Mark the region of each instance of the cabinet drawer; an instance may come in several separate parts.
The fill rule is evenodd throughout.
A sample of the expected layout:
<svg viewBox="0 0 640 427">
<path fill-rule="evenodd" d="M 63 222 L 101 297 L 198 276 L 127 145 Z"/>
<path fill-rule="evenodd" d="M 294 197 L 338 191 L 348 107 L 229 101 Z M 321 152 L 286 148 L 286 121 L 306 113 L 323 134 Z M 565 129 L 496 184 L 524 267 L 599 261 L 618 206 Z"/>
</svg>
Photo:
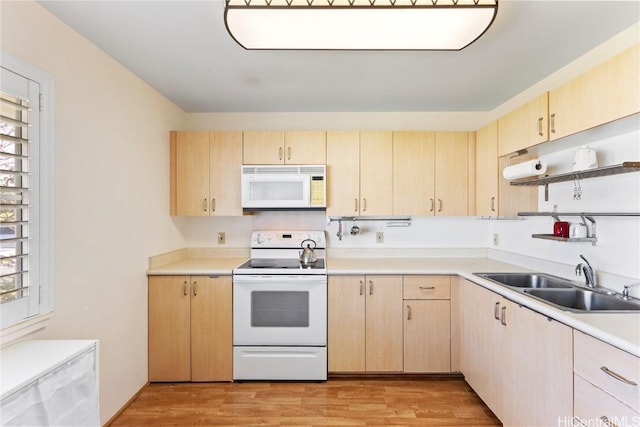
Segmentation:
<svg viewBox="0 0 640 427">
<path fill-rule="evenodd" d="M 640 359 L 590 336 L 574 330 L 574 372 L 587 380 L 594 385 L 610 394 L 636 411 L 640 411 Z"/>
<path fill-rule="evenodd" d="M 450 276 L 404 276 L 403 283 L 403 299 L 450 299 Z"/>
<path fill-rule="evenodd" d="M 574 375 L 574 412 L 575 422 L 567 425 L 584 426 L 616 426 L 623 427 L 636 425 L 640 420 L 640 415 L 627 406 L 593 385 L 578 375 Z"/>
</svg>

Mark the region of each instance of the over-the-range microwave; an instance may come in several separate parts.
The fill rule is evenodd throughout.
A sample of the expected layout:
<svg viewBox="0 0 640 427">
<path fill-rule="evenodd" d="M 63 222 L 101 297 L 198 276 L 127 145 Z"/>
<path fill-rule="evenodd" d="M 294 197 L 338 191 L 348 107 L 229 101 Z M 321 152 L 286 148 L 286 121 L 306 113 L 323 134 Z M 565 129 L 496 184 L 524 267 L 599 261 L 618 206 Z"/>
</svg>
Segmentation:
<svg viewBox="0 0 640 427">
<path fill-rule="evenodd" d="M 241 187 L 242 207 L 246 209 L 326 209 L 326 165 L 243 165 L 242 170 Z"/>
</svg>

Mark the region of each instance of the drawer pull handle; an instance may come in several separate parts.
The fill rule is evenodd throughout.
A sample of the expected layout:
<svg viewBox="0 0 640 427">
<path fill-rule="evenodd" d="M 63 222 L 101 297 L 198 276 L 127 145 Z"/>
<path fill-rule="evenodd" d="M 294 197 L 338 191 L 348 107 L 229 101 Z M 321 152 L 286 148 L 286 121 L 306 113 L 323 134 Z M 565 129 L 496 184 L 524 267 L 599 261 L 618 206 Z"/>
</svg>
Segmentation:
<svg viewBox="0 0 640 427">
<path fill-rule="evenodd" d="M 494 308 L 494 317 L 496 320 L 500 320 L 500 313 L 499 315 L 500 307 L 500 302 L 496 302 Z"/>
<path fill-rule="evenodd" d="M 424 286 L 420 286 L 419 289 L 424 291 L 425 290 L 434 290 L 435 288 L 435 286 L 430 286 L 426 287 Z"/>
<path fill-rule="evenodd" d="M 602 366 L 600 369 L 605 373 L 610 376 L 619 381 L 632 386 L 637 386 L 637 383 L 629 380 L 624 377 L 621 375 L 611 370 L 605 366 Z"/>
</svg>

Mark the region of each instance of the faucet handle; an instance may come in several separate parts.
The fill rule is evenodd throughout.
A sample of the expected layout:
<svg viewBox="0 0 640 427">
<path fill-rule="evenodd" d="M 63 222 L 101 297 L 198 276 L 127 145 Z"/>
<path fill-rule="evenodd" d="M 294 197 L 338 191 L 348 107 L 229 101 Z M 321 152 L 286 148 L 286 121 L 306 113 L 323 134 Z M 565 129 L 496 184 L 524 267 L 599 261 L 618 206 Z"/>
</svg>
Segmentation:
<svg viewBox="0 0 640 427">
<path fill-rule="evenodd" d="M 629 288 L 635 287 L 640 285 L 640 281 L 635 283 L 624 285 L 624 287 L 622 292 L 622 296 L 625 300 L 629 298 Z"/>
</svg>

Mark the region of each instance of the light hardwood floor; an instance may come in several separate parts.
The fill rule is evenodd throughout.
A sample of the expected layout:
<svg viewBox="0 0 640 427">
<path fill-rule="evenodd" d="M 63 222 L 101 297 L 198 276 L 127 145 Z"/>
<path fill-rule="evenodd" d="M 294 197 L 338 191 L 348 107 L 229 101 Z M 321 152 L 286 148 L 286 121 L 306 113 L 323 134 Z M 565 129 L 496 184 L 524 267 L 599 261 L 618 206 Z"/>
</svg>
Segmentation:
<svg viewBox="0 0 640 427">
<path fill-rule="evenodd" d="M 111 423 L 109 427 L 130 426 L 232 426 L 325 426 L 329 425 L 358 426 L 390 425 L 397 426 L 500 426 L 501 424 L 464 381 L 458 378 L 416 379 L 354 379 L 336 378 L 323 383 L 256 382 L 240 383 L 195 383 L 151 384 Z"/>
</svg>

